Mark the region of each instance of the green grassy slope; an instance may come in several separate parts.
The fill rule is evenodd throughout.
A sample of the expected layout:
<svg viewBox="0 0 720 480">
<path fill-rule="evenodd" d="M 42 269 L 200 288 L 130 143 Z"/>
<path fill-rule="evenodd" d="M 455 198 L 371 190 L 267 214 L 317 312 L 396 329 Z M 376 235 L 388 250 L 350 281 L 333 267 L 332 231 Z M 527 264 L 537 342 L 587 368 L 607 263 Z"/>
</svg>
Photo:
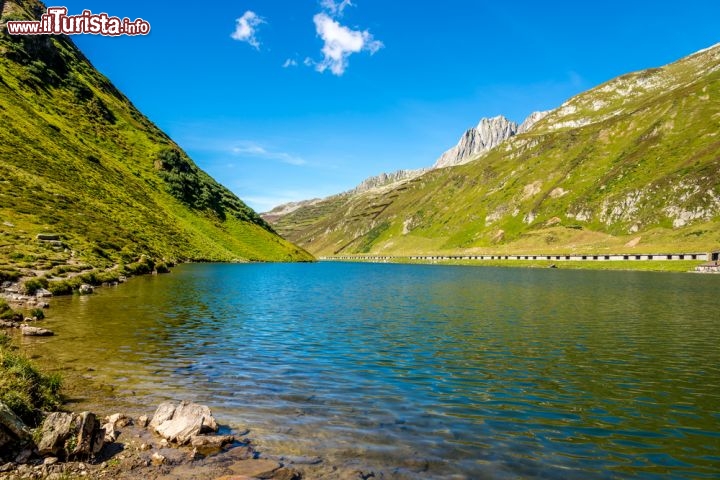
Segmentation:
<svg viewBox="0 0 720 480">
<path fill-rule="evenodd" d="M 720 246 L 720 45 L 663 67 L 625 75 L 571 99 L 535 125 L 530 131 L 512 138 L 489 153 L 465 165 L 431 171 L 402 185 L 352 196 L 336 196 L 289 213 L 273 222 L 278 231 L 317 255 L 368 253 L 405 255 L 418 253 L 481 252 L 511 253 L 516 252 L 703 251 Z"/>
<path fill-rule="evenodd" d="M 196 166 L 177 145 L 145 117 L 109 81 L 96 71 L 68 38 L 41 36 L 10 37 L 0 26 L 0 272 L 38 266 L 42 269 L 65 263 L 86 263 L 100 269 L 139 258 L 140 254 L 170 260 L 265 261 L 312 260 L 308 253 L 278 236 L 255 212 Z M 44 11 L 44 7 L 36 1 L 2 2 L 3 20 L 29 18 Z M 35 240 L 38 233 L 59 233 L 61 244 Z"/>
</svg>

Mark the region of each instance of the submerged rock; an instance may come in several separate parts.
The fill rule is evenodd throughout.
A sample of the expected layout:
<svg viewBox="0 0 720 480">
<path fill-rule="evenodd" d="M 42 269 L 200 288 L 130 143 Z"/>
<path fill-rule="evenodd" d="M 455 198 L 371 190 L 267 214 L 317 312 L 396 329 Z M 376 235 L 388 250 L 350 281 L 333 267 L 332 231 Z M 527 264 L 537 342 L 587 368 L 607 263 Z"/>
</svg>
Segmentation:
<svg viewBox="0 0 720 480">
<path fill-rule="evenodd" d="M 227 444 L 233 443 L 236 438 L 232 435 L 196 435 L 191 437 L 190 444 L 194 447 L 202 449 L 219 449 Z"/>
<path fill-rule="evenodd" d="M 81 295 L 88 294 L 92 294 L 94 290 L 92 286 L 88 284 L 82 284 L 79 288 L 79 292 Z"/>
<path fill-rule="evenodd" d="M 53 336 L 55 333 L 50 330 L 38 327 L 34 327 L 25 325 L 21 325 L 21 329 L 22 335 L 27 336 Z"/>
<path fill-rule="evenodd" d="M 177 404 L 170 402 L 165 402 L 160 405 L 156 411 L 149 425 L 161 436 L 171 442 L 175 442 L 182 445 L 189 442 L 193 436 L 203 433 L 215 432 L 219 429 L 217 423 L 212 415 L 211 410 L 206 406 L 184 401 Z"/>
</svg>

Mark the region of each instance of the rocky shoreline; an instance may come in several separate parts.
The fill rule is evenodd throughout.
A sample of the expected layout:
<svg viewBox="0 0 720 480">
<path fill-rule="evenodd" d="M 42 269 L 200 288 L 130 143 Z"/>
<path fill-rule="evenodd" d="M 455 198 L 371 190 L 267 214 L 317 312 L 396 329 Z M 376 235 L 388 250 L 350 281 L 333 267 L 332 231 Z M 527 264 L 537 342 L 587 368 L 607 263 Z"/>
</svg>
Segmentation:
<svg viewBox="0 0 720 480">
<path fill-rule="evenodd" d="M 237 435 L 217 435 L 219 427 L 208 406 L 187 402 L 165 402 L 158 407 L 150 420 L 146 415 L 133 418 L 119 413 L 106 417 L 103 425 L 92 412 L 75 413 L 55 412 L 47 415 L 42 425 L 33 432 L 5 406 L 0 404 L 0 478 L 6 480 L 85 478 L 121 479 L 140 478 L 167 478 L 186 479 L 197 478 L 225 480 L 254 479 L 297 480 L 304 477 L 295 465 L 314 465 L 322 462 L 318 457 L 274 458 L 262 456 L 253 446 L 251 440 Z"/>
<path fill-rule="evenodd" d="M 129 479 L 141 478 L 186 480 L 197 479 L 242 480 L 262 479 L 293 480 L 305 478 L 332 479 L 353 479 L 384 478 L 384 472 L 368 469 L 360 462 L 349 465 L 333 465 L 318 456 L 274 455 L 261 451 L 247 430 L 231 432 L 228 428 L 221 429 L 207 406 L 184 402 L 165 402 L 158 407 L 150 418 L 145 414 L 132 416 L 116 413 L 103 417 L 91 412 L 45 412 L 43 423 L 33 431 L 0 402 L 0 480 L 50 479 L 61 480 L 72 478 Z M 34 312 L 47 311 L 52 294 L 42 289 L 31 295 L 21 294 L 20 283 L 5 283 L 0 286 L 0 298 L 16 309 Z M 0 329 L 17 329 L 23 336 L 53 335 L 52 331 L 39 327 L 45 314 L 31 316 L 17 313 L 10 320 L 0 320 Z M 162 419 L 171 420 L 177 407 L 197 413 L 178 423 L 164 423 Z M 85 295 L 93 293 L 93 287 L 89 285 L 77 293 Z M 115 286 L 127 280 L 123 277 L 121 282 L 101 286 Z"/>
</svg>

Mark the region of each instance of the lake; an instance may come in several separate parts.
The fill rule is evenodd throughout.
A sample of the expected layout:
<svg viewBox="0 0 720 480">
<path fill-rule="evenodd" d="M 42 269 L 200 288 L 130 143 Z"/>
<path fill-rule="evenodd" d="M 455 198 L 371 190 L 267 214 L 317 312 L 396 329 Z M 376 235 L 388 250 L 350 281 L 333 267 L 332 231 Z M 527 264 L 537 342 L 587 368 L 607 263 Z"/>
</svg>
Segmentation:
<svg viewBox="0 0 720 480">
<path fill-rule="evenodd" d="M 179 266 L 169 275 L 137 277 L 120 286 L 98 289 L 94 295 L 54 298 L 45 325 L 57 333 L 48 339 L 22 339 L 28 350 L 47 366 L 62 366 L 75 411 L 85 407 L 106 413 L 117 411 L 151 414 L 161 400 L 186 398 L 210 405 L 219 421 L 237 430 L 249 428 L 260 449 L 276 454 L 319 455 L 328 463 L 384 473 L 385 478 L 718 478 L 720 470 L 720 276 L 659 273 L 321 262 L 316 264 L 200 264 Z"/>
</svg>

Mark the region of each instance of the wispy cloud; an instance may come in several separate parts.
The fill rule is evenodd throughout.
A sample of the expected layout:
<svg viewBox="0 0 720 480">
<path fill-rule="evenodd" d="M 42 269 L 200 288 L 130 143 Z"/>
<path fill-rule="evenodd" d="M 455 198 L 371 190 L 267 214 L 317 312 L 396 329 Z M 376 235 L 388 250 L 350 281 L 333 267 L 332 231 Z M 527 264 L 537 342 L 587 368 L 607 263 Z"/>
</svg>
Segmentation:
<svg viewBox="0 0 720 480">
<path fill-rule="evenodd" d="M 321 0 L 319 5 L 333 16 L 342 16 L 343 10 L 348 6 L 355 6 L 350 0 Z"/>
<path fill-rule="evenodd" d="M 294 67 L 298 65 L 297 61 L 293 59 L 287 58 L 289 59 L 286 59 L 282 66 L 284 68 Z"/>
<path fill-rule="evenodd" d="M 246 42 L 255 48 L 259 50 L 260 43 L 256 36 L 257 29 L 261 24 L 266 23 L 264 19 L 256 14 L 255 12 L 248 10 L 240 17 L 236 19 L 236 24 L 235 31 L 231 34 L 231 38 L 240 41 Z"/>
<path fill-rule="evenodd" d="M 265 148 L 264 146 L 250 142 L 243 142 L 231 148 L 232 153 L 239 156 L 246 156 L 279 161 L 287 164 L 299 166 L 308 164 L 304 159 L 285 152 L 277 151 Z"/>
<path fill-rule="evenodd" d="M 328 69 L 335 75 L 342 76 L 348 66 L 349 55 L 363 51 L 369 51 L 371 55 L 375 53 L 384 46 L 382 42 L 374 39 L 372 34 L 367 31 L 354 30 L 342 25 L 325 13 L 318 13 L 313 18 L 316 28 L 317 35 L 323 40 L 324 44 L 322 50 L 323 60 L 315 64 L 316 70 L 321 73 Z"/>
</svg>

